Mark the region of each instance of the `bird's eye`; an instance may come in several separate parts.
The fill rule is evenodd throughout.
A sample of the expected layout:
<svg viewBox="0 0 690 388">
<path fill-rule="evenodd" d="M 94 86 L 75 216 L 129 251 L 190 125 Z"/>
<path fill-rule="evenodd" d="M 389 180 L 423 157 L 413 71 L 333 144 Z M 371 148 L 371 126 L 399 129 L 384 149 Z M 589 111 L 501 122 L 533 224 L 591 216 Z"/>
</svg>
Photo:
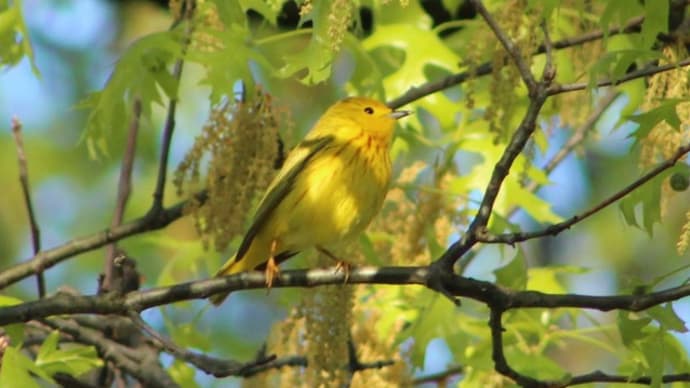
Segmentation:
<svg viewBox="0 0 690 388">
<path fill-rule="evenodd" d="M 374 109 L 370 107 L 366 107 L 365 109 L 364 107 L 364 111 L 368 114 L 370 114 L 370 115 L 374 113 Z"/>
</svg>

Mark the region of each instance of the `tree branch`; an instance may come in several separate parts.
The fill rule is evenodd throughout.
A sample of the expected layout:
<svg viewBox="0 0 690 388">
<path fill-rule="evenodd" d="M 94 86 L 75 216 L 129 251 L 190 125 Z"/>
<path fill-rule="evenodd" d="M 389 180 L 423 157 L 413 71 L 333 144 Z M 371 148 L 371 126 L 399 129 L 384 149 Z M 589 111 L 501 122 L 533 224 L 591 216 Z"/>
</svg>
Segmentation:
<svg viewBox="0 0 690 388">
<path fill-rule="evenodd" d="M 414 385 L 420 385 L 424 384 L 433 383 L 440 387 L 447 386 L 448 381 L 451 377 L 459 375 L 465 373 L 465 368 L 462 366 L 454 366 L 440 372 L 426 375 L 420 376 L 414 379 L 412 383 Z"/>
<path fill-rule="evenodd" d="M 651 63 L 641 69 L 630 72 L 619 78 L 615 79 L 608 79 L 596 82 L 594 85 L 596 87 L 615 86 L 632 80 L 649 76 L 690 65 L 690 58 L 687 58 L 674 64 L 658 65 Z M 556 84 L 551 86 L 548 91 L 548 95 L 551 96 L 563 93 L 586 89 L 592 86 L 588 83 L 575 83 L 562 85 Z"/>
<path fill-rule="evenodd" d="M 73 258 L 78 255 L 101 247 L 105 245 L 125 238 L 134 235 L 149 231 L 160 229 L 166 226 L 183 215 L 183 210 L 188 201 L 181 201 L 175 205 L 161 210 L 155 218 L 145 216 L 129 222 L 115 228 L 109 228 L 99 233 L 77 238 L 57 247 L 43 251 L 33 257 L 0 272 L 0 290 L 37 272 L 41 269 L 47 269 L 67 259 Z M 207 198 L 207 191 L 201 191 L 195 195 L 196 200 L 203 204 Z"/>
<path fill-rule="evenodd" d="M 583 213 L 576 215 L 562 222 L 551 225 L 539 231 L 512 233 L 493 236 L 487 234 L 477 237 L 477 241 L 488 243 L 506 243 L 510 244 L 540 237 L 550 236 L 554 236 L 593 215 L 621 199 L 660 174 L 673 166 L 684 156 L 690 151 L 690 143 L 677 150 L 675 154 L 644 175 L 603 201 Z"/>
<path fill-rule="evenodd" d="M 459 240 L 452 244 L 434 264 L 439 266 L 437 273 L 452 270 L 453 264 L 475 244 L 479 235 L 483 234 L 503 182 L 507 176 L 513 163 L 525 146 L 535 129 L 539 113 L 547 97 L 546 92 L 550 78 L 538 83 L 537 92 L 531 99 L 526 113 L 499 160 L 496 164 L 486 188 L 478 211 L 464 236 Z"/>
<path fill-rule="evenodd" d="M 219 359 L 185 349 L 182 348 L 163 336 L 145 322 L 136 311 L 130 310 L 127 314 L 135 325 L 150 336 L 155 341 L 156 345 L 176 358 L 191 364 L 208 374 L 218 377 L 235 376 L 240 376 L 244 374 L 246 370 L 251 370 L 276 360 L 276 355 L 257 357 L 256 360 L 246 363 L 241 363 L 236 361 Z"/>
<path fill-rule="evenodd" d="M 519 48 L 501 28 L 498 23 L 486 8 L 481 0 L 470 0 L 470 3 L 474 6 L 475 10 L 479 13 L 490 28 L 501 44 L 508 53 L 515 64 L 529 92 L 530 96 L 537 93 L 537 83 L 531 71 L 529 66 L 525 61 Z"/>
<path fill-rule="evenodd" d="M 491 62 L 485 62 L 470 71 L 466 71 L 448 76 L 438 80 L 431 81 L 416 87 L 411 87 L 407 92 L 386 104 L 392 108 L 396 109 L 429 95 L 463 83 L 467 80 L 491 74 L 494 70 Z M 612 36 L 623 33 L 633 32 L 638 30 L 644 19 L 643 17 L 636 17 L 628 21 L 624 26 L 611 28 L 607 31 L 600 30 L 596 30 L 579 36 L 567 38 L 552 43 L 554 49 L 563 49 L 579 45 L 601 39 L 605 36 Z M 543 42 L 532 55 L 537 55 L 545 53 L 545 46 Z"/>
<path fill-rule="evenodd" d="M 30 186 L 28 175 L 28 169 L 27 162 L 21 130 L 22 130 L 22 125 L 18 118 L 12 118 L 12 130 L 14 137 L 16 146 L 19 169 L 19 179 L 22 190 L 24 202 L 27 210 L 30 226 L 32 245 L 34 255 L 38 254 L 41 249 L 40 229 L 37 222 L 32 202 Z M 46 292 L 45 282 L 43 274 L 43 268 L 38 268 L 35 272 L 37 281 L 37 290 L 39 299 L 44 297 Z"/>
<path fill-rule="evenodd" d="M 149 217 L 156 218 L 163 207 L 164 194 L 167 175 L 167 170 L 170 148 L 175 127 L 175 118 L 178 96 L 176 95 L 169 100 L 165 122 L 163 128 L 161 144 L 161 152 L 159 160 L 156 184 L 153 194 L 153 203 L 148 215 Z M 175 28 L 183 19 L 188 21 L 185 27 L 182 49 L 182 57 L 175 62 L 172 73 L 172 77 L 177 81 L 178 89 L 184 65 L 184 56 L 191 41 L 191 35 L 193 31 L 193 26 L 191 20 L 196 7 L 193 1 L 186 1 L 184 4 L 183 15 L 180 15 L 180 19 L 174 21 L 170 28 Z"/>
<path fill-rule="evenodd" d="M 593 372 L 577 376 L 567 376 L 562 379 L 556 380 L 539 380 L 521 373 L 512 368 L 507 362 L 503 348 L 503 334 L 504 330 L 502 326 L 501 319 L 504 310 L 499 307 L 491 307 L 489 325 L 491 330 L 492 344 L 492 357 L 494 362 L 495 370 L 505 376 L 510 378 L 522 387 L 537 388 L 560 388 L 590 383 L 603 382 L 614 382 L 644 384 L 651 384 L 652 378 L 648 376 L 633 378 L 629 376 L 608 375 L 600 371 Z M 690 381 L 690 373 L 663 375 L 661 381 L 667 383 L 685 381 Z"/>
<path fill-rule="evenodd" d="M 139 123 L 142 110 L 141 99 L 136 97 L 133 106 L 133 116 L 129 128 L 127 142 L 124 153 L 120 172 L 116 202 L 113 218 L 110 226 L 111 230 L 118 227 L 122 224 L 124 212 L 131 192 L 131 178 L 136 150 L 137 137 L 139 128 Z M 112 290 L 116 253 L 117 247 L 115 241 L 107 246 L 104 270 L 104 275 L 99 288 L 103 290 Z"/>
<path fill-rule="evenodd" d="M 134 352 L 125 346 L 104 337 L 102 333 L 94 330 L 82 327 L 75 322 L 65 319 L 54 318 L 42 321 L 46 325 L 70 335 L 77 341 L 83 343 L 95 346 L 101 356 L 105 361 L 111 361 L 138 380 L 146 387 L 179 387 L 163 369 L 159 363 L 157 357 L 147 357 L 141 352 Z"/>
<path fill-rule="evenodd" d="M 199 280 L 170 286 L 132 292 L 122 296 L 114 295 L 78 295 L 60 294 L 35 301 L 0 308 L 0 326 L 65 314 L 112 314 L 126 316 L 132 311 L 141 311 L 154 307 L 181 301 L 196 299 L 204 299 L 213 294 L 223 292 L 265 288 L 265 273 L 261 271 L 249 271 L 225 277 Z M 548 294 L 536 291 L 518 291 L 507 289 L 489 282 L 464 277 L 445 272 L 440 279 L 444 288 L 454 296 L 470 298 L 502 310 L 522 308 L 552 308 L 573 307 L 609 311 L 615 309 L 631 311 L 640 311 L 656 305 L 676 300 L 690 295 L 690 284 L 684 285 L 646 294 L 599 296 L 572 294 Z M 433 276 L 430 266 L 418 267 L 359 267 L 351 269 L 349 276 L 330 268 L 306 270 L 284 270 L 274 281 L 272 288 L 297 287 L 303 288 L 330 285 L 342 285 L 347 276 L 349 284 L 428 285 Z"/>
</svg>

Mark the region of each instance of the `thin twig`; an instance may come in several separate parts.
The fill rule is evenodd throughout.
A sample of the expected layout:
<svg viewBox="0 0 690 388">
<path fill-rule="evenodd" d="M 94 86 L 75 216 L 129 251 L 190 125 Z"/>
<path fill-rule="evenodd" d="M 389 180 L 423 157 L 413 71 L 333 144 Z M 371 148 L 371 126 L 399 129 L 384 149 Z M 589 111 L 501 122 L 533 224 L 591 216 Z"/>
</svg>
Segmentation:
<svg viewBox="0 0 690 388">
<path fill-rule="evenodd" d="M 437 384 L 440 386 L 447 386 L 447 381 L 453 377 L 464 373 L 466 369 L 462 366 L 454 366 L 440 372 L 421 376 L 415 378 L 412 382 L 413 385 L 420 385 L 424 384 L 433 383 Z"/>
<path fill-rule="evenodd" d="M 574 131 L 572 135 L 559 151 L 548 160 L 542 169 L 547 174 L 551 172 L 569 155 L 586 139 L 586 135 L 591 131 L 608 108 L 621 94 L 618 90 L 610 90 L 601 100 L 597 102 L 597 106 L 583 123 Z M 534 191 L 539 185 L 535 182 L 533 182 L 525 188 L 530 191 Z"/>
<path fill-rule="evenodd" d="M 31 233 L 32 245 L 34 255 L 38 254 L 41 249 L 41 244 L 40 231 L 32 203 L 30 185 L 28 175 L 28 168 L 21 129 L 22 131 L 22 125 L 18 118 L 14 117 L 12 120 L 12 130 L 16 144 L 17 156 L 19 167 L 19 178 L 22 190 L 23 196 L 29 219 Z M 38 267 L 35 272 L 37 281 L 38 298 L 43 298 L 46 292 L 45 281 L 43 274 L 43 268 Z"/>
<path fill-rule="evenodd" d="M 112 229 L 109 228 L 97 233 L 74 239 L 62 245 L 43 251 L 31 258 L 6 269 L 0 272 L 0 290 L 37 272 L 41 269 L 47 269 L 63 261 L 74 257 L 78 255 L 101 247 L 109 243 L 121 240 L 128 237 L 149 231 L 161 229 L 182 216 L 183 210 L 189 201 L 185 200 L 162 210 L 155 219 L 144 216 Z M 206 190 L 196 194 L 194 199 L 204 203 L 207 199 Z"/>
<path fill-rule="evenodd" d="M 157 217 L 163 208 L 163 204 L 170 148 L 175 127 L 175 119 L 177 104 L 179 96 L 176 95 L 171 97 L 168 106 L 162 134 L 161 147 L 161 152 L 158 165 L 158 170 L 155 188 L 153 194 L 153 203 L 148 215 L 153 218 Z M 172 73 L 172 76 L 179 85 L 184 65 L 184 56 L 190 43 L 193 27 L 191 21 L 186 24 L 182 49 L 182 57 L 175 62 Z M 184 19 L 191 20 L 195 8 L 191 1 L 186 1 L 184 11 Z M 174 28 L 180 21 L 176 20 L 170 28 Z"/>
<path fill-rule="evenodd" d="M 523 57 L 519 48 L 503 30 L 490 12 L 486 8 L 481 0 L 470 0 L 476 10 L 482 17 L 514 62 L 519 72 L 524 83 L 529 91 L 530 95 L 536 93 L 537 83 L 531 71 L 529 66 Z"/>
<path fill-rule="evenodd" d="M 500 307 L 489 304 L 490 308 L 490 319 L 489 323 L 492 341 L 492 358 L 494 362 L 494 367 L 496 371 L 516 382 L 519 386 L 531 388 L 562 388 L 590 383 L 613 382 L 640 384 L 651 384 L 653 380 L 650 376 L 644 376 L 633 378 L 631 376 L 611 375 L 598 371 L 575 376 L 568 376 L 562 379 L 556 380 L 539 380 L 521 373 L 513 368 L 509 365 L 505 356 L 503 344 L 503 334 L 504 330 L 502 326 L 501 319 L 504 310 Z M 660 379 L 662 383 L 683 382 L 690 381 L 690 373 L 674 374 L 662 375 Z"/>
<path fill-rule="evenodd" d="M 614 86 L 636 79 L 653 75 L 663 72 L 683 67 L 690 65 L 690 58 L 685 59 L 673 64 L 657 65 L 652 63 L 640 69 L 627 73 L 619 78 L 613 79 L 611 78 L 599 81 L 594 84 L 595 87 Z M 586 89 L 592 86 L 588 83 L 575 83 L 571 84 L 565 84 L 563 85 L 555 84 L 550 87 L 548 91 L 548 95 L 551 96 L 563 93 Z"/>
<path fill-rule="evenodd" d="M 585 122 L 576 129 L 568 140 L 557 153 L 552 156 L 544 165 L 541 169 L 548 175 L 586 139 L 586 134 L 591 130 L 601 117 L 606 110 L 621 93 L 611 89 L 611 91 L 597 103 L 597 107 L 585 121 Z M 462 274 L 465 270 L 473 261 L 476 256 L 476 250 L 473 250 L 462 257 L 458 264 L 458 273 Z M 524 188 L 530 192 L 534 192 L 542 185 L 536 181 L 532 181 Z M 513 206 L 507 213 L 508 218 L 512 217 L 519 209 L 519 206 Z"/>
<path fill-rule="evenodd" d="M 276 355 L 270 355 L 268 356 L 262 355 L 255 360 L 248 363 L 241 363 L 236 361 L 220 359 L 184 349 L 180 347 L 159 333 L 144 321 L 136 311 L 130 310 L 127 314 L 134 324 L 150 336 L 159 347 L 176 358 L 194 365 L 196 368 L 216 377 L 235 376 L 242 376 L 248 370 L 253 370 L 257 367 L 270 363 L 276 360 Z"/>
<path fill-rule="evenodd" d="M 492 236 L 487 234 L 479 237 L 477 237 L 477 241 L 488 243 L 506 243 L 510 244 L 540 237 L 556 235 L 565 230 L 595 214 L 612 204 L 616 202 L 668 169 L 672 167 L 684 156 L 690 151 L 690 144 L 679 148 L 670 158 L 659 164 L 656 167 L 622 189 L 581 214 L 576 215 L 562 222 L 551 225 L 539 231 L 529 232 L 510 233 Z"/>
<path fill-rule="evenodd" d="M 451 75 L 438 80 L 431 81 L 416 87 L 412 87 L 402 95 L 386 104 L 395 109 L 399 108 L 409 103 L 429 95 L 460 84 L 470 79 L 491 74 L 494 70 L 491 62 L 486 62 L 469 71 L 463 72 Z M 638 30 L 644 19 L 643 17 L 637 17 L 628 21 L 624 26 L 611 28 L 607 31 L 599 30 L 592 31 L 579 36 L 562 39 L 553 43 L 553 48 L 558 49 L 568 48 L 601 39 L 605 36 L 613 36 L 622 33 L 632 32 Z M 537 55 L 545 53 L 545 46 L 543 42 L 532 55 Z"/>
<path fill-rule="evenodd" d="M 118 190 L 113 218 L 110 226 L 111 230 L 118 227 L 122 224 L 124 212 L 131 192 L 131 178 L 136 152 L 136 148 L 140 118 L 142 110 L 141 100 L 137 97 L 134 102 L 132 110 L 132 119 L 130 123 L 126 145 L 121 167 L 118 185 Z M 104 270 L 104 276 L 101 286 L 103 290 L 111 290 L 114 273 L 114 264 L 117 247 L 115 241 L 107 246 Z"/>
<path fill-rule="evenodd" d="M 545 63 L 544 68 L 542 74 L 542 82 L 550 85 L 555 77 L 555 72 L 556 70 L 553 63 L 553 48 L 551 40 L 549 33 L 548 27 L 544 19 L 540 24 L 544 38 L 545 59 Z M 531 75 L 531 71 L 529 74 Z"/>
<path fill-rule="evenodd" d="M 534 88 L 530 90 L 530 101 L 526 112 L 519 126 L 512 136 L 500 158 L 496 163 L 477 212 L 463 237 L 451 245 L 431 266 L 431 278 L 429 286 L 444 295 L 450 297 L 448 291 L 438 287 L 442 285 L 438 278 L 443 276 L 443 272 L 452 272 L 454 264 L 472 248 L 487 233 L 486 226 L 493 211 L 494 205 L 504 181 L 517 157 L 524 149 L 529 139 L 535 131 L 538 116 L 548 96 L 547 92 L 555 76 L 556 71 L 553 65 L 551 44 L 545 22 L 543 23 L 544 43 L 547 57 L 540 82 L 534 81 Z M 487 21 L 487 23 L 497 23 L 479 1 L 473 1 L 478 10 Z M 495 34 L 505 34 L 496 26 Z M 522 75 L 526 78 L 532 77 L 531 73 Z M 449 298 L 453 301 L 457 303 L 455 299 Z M 526 84 L 529 79 L 525 79 Z"/>
</svg>

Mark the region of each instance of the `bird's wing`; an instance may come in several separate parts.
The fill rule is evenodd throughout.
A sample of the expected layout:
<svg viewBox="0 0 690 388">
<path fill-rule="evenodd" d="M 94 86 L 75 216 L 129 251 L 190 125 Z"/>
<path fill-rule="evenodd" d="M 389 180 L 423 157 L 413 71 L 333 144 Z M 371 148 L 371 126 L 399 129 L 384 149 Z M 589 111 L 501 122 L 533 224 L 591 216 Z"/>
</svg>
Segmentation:
<svg viewBox="0 0 690 388">
<path fill-rule="evenodd" d="M 288 157 L 283 167 L 270 185 L 257 210 L 253 222 L 241 243 L 235 258 L 237 260 L 241 260 L 248 250 L 254 238 L 265 224 L 273 212 L 292 189 L 295 181 L 298 175 L 321 150 L 333 141 L 333 136 L 325 136 L 312 139 L 306 139 L 293 150 Z"/>
</svg>

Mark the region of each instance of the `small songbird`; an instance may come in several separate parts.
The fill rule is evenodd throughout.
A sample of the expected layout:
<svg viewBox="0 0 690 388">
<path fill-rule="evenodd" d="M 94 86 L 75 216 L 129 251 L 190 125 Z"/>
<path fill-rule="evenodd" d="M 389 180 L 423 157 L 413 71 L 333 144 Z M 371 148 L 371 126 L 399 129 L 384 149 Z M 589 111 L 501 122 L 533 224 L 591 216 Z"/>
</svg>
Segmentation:
<svg viewBox="0 0 690 388">
<path fill-rule="evenodd" d="M 390 145 L 396 120 L 409 115 L 409 111 L 391 109 L 381 102 L 369 98 L 351 97 L 337 102 L 326 111 L 298 146 L 291 151 L 281 169 L 269 186 L 255 213 L 253 221 L 236 254 L 225 263 L 214 276 L 218 277 L 255 269 L 266 270 L 267 287 L 271 286 L 274 277 L 279 271 L 278 264 L 301 251 L 313 247 L 334 258 L 328 249 L 353 240 L 365 229 L 381 208 L 390 183 L 391 175 Z M 210 301 L 215 305 L 221 304 L 229 293 L 210 296 Z"/>
</svg>

